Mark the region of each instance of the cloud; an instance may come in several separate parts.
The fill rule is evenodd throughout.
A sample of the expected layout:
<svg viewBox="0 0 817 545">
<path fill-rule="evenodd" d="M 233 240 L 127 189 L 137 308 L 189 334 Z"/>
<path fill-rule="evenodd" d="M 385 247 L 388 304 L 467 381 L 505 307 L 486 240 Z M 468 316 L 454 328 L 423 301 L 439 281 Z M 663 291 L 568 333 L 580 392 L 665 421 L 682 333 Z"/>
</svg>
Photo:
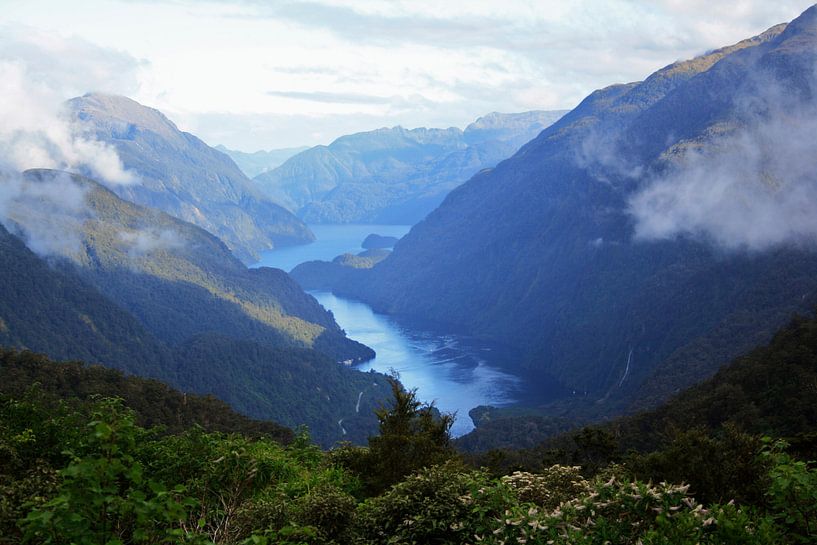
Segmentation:
<svg viewBox="0 0 817 545">
<path fill-rule="evenodd" d="M 635 220 L 636 238 L 642 240 L 666 239 L 681 236 L 690 236 L 709 241 L 725 249 L 758 251 L 781 245 L 813 245 L 817 240 L 817 105 L 814 99 L 815 79 L 811 79 L 809 92 L 802 95 L 812 97 L 801 101 L 796 93 L 785 91 L 772 82 L 760 82 L 761 95 L 739 102 L 740 127 L 726 136 L 714 139 L 697 148 L 690 148 L 666 175 L 650 183 L 630 199 L 630 210 Z"/>
<path fill-rule="evenodd" d="M 167 229 L 163 230 L 155 229 L 147 229 L 136 231 L 120 231 L 119 238 L 126 248 L 129 256 L 134 257 L 138 257 L 150 253 L 162 250 L 169 250 L 184 247 L 184 242 L 177 232 Z"/>
<path fill-rule="evenodd" d="M 7 172 L 0 175 L 0 222 L 10 231 L 20 236 L 32 251 L 43 257 L 54 256 L 70 257 L 80 252 L 82 248 L 82 227 L 84 222 L 94 216 L 87 205 L 85 200 L 87 189 L 74 182 L 69 175 L 64 173 L 52 179 L 38 180 L 27 179 L 14 173 Z"/>
<path fill-rule="evenodd" d="M 137 181 L 132 173 L 125 171 L 118 156 L 112 147 L 80 134 L 80 127 L 74 125 L 66 118 L 62 102 L 54 89 L 33 77 L 26 65 L 20 62 L 0 60 L 0 96 L 4 97 L 0 105 L 0 163 L 13 170 L 20 171 L 32 168 L 81 169 L 88 172 L 102 181 L 114 184 L 128 184 Z"/>
<path fill-rule="evenodd" d="M 316 91 L 312 92 L 289 91 L 269 91 L 267 94 L 271 96 L 326 103 L 357 104 L 390 104 L 394 98 L 356 93 L 343 93 Z"/>
<path fill-rule="evenodd" d="M 83 134 L 82 127 L 73 123 L 64 108 L 65 99 L 92 89 L 128 90 L 135 86 L 134 69 L 139 63 L 125 54 L 100 48 L 82 40 L 63 38 L 55 34 L 40 33 L 32 29 L 5 26 L 0 29 L 0 122 L 0 222 L 23 238 L 30 249 L 41 256 L 72 256 L 82 250 L 82 224 L 93 215 L 85 200 L 86 189 L 74 182 L 68 174 L 42 180 L 35 180 L 20 174 L 27 169 L 44 168 L 82 172 L 110 185 L 136 183 L 138 178 L 124 168 L 116 152 L 112 147 Z"/>
<path fill-rule="evenodd" d="M 139 92 L 139 71 L 150 67 L 147 61 L 137 59 L 123 51 L 101 47 L 81 38 L 64 36 L 56 32 L 47 32 L 26 26 L 0 24 L 0 60 L 13 62 L 25 66 L 28 76 L 34 84 L 48 89 L 57 95 L 57 100 L 61 101 L 92 91 L 129 95 Z"/>
<path fill-rule="evenodd" d="M 81 170 L 109 184 L 128 184 L 137 181 L 133 174 L 125 171 L 115 151 L 110 146 L 81 134 L 81 128 L 69 121 L 64 110 L 64 100 L 89 90 L 102 89 L 118 91 L 132 89 L 135 84 L 134 70 L 140 64 L 126 54 L 97 47 L 83 40 L 63 38 L 59 36 L 16 27 L 3 27 L 0 42 L 0 96 L 4 97 L 0 105 L 0 161 L 6 169 L 21 171 L 32 168 L 47 168 Z"/>
</svg>

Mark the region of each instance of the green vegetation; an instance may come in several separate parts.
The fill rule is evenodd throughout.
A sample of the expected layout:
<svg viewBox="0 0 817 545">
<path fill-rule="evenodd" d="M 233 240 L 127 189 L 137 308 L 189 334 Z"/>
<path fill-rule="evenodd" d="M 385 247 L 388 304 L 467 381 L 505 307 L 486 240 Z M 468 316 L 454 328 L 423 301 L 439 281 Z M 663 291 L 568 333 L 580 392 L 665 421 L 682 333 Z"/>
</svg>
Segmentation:
<svg viewBox="0 0 817 545">
<path fill-rule="evenodd" d="M 182 393 L 157 380 L 124 375 L 122 372 L 97 365 L 88 365 L 78 362 L 55 363 L 44 356 L 28 352 L 18 352 L 0 349 L 0 395 L 20 399 L 31 393 L 32 386 L 39 402 L 44 406 L 57 406 L 62 399 L 77 410 L 99 396 L 120 398 L 136 414 L 136 423 L 145 427 L 162 426 L 168 433 L 180 433 L 195 425 L 207 431 L 234 432 L 252 437 L 263 435 L 288 444 L 293 438 L 293 431 L 270 421 L 253 420 L 236 412 L 224 402 L 212 396 L 201 396 Z"/>
<path fill-rule="evenodd" d="M 381 435 L 371 438 L 368 448 L 344 446 L 328 452 L 321 451 L 302 433 L 285 446 L 263 433 L 219 433 L 194 425 L 186 429 L 142 426 L 143 417 L 118 399 L 89 396 L 79 400 L 63 378 L 49 384 L 55 393 L 38 387 L 13 395 L 0 395 L 0 544 L 65 544 L 281 544 L 298 545 L 515 543 L 528 544 L 797 544 L 817 541 L 817 468 L 791 454 L 785 442 L 768 439 L 752 444 L 751 480 L 761 484 L 757 497 L 703 501 L 694 494 L 690 484 L 641 480 L 628 465 L 546 465 L 537 471 L 496 474 L 466 465 L 449 446 L 449 416 L 439 417 L 393 381 L 393 404 L 378 411 Z M 158 396 L 154 403 L 168 405 L 181 394 L 126 378 L 130 390 L 153 387 Z M 95 386 L 107 391 L 124 378 L 105 372 L 95 378 Z M 656 452 L 651 455 L 695 456 L 693 448 L 677 452 Z M 60 368 L 60 376 L 83 369 L 71 365 Z M 712 471 L 703 463 L 698 472 Z"/>
<path fill-rule="evenodd" d="M 389 391 L 384 375 L 359 372 L 337 362 L 373 357 L 371 349 L 348 339 L 330 314 L 280 269 L 247 269 L 211 234 L 159 212 L 127 203 L 91 180 L 54 171 L 39 170 L 26 173 L 28 182 L 53 181 L 81 186 L 93 215 L 85 219 L 77 239 L 83 243 L 67 247 L 65 256 L 37 257 L 14 235 L 0 225 L 0 346 L 45 353 L 55 359 L 85 361 L 160 380 L 185 391 L 214 395 L 247 416 L 275 421 L 294 428 L 306 424 L 317 442 L 327 447 L 342 439 L 362 444 L 378 426 L 372 411 Z M 13 214 L 25 226 L 25 206 L 16 207 Z M 355 410 L 360 396 L 360 411 Z"/>
<path fill-rule="evenodd" d="M 709 491 L 726 490 L 721 479 L 728 465 L 749 463 L 758 444 L 747 437 L 765 435 L 787 438 L 796 450 L 806 455 L 817 457 L 817 390 L 803 386 L 817 383 L 817 320 L 798 317 L 776 334 L 768 345 L 756 349 L 726 365 L 713 377 L 683 392 L 657 409 L 617 419 L 609 423 L 585 429 L 581 434 L 564 432 L 565 421 L 538 417 L 493 415 L 486 426 L 482 426 L 485 411 L 480 411 L 477 430 L 457 441 L 458 447 L 473 452 L 488 452 L 479 456 L 483 462 L 508 468 L 537 468 L 546 460 L 568 463 L 606 463 L 623 460 L 629 451 L 647 452 L 661 449 L 664 454 L 649 459 L 650 476 L 670 480 L 691 480 L 685 473 L 690 466 L 710 466 L 714 474 L 694 492 L 710 497 Z M 538 437 L 538 445 L 522 450 L 514 450 L 507 445 L 530 446 L 531 437 Z M 691 453 L 680 457 L 680 451 Z M 735 468 L 737 478 L 742 470 Z"/>
</svg>

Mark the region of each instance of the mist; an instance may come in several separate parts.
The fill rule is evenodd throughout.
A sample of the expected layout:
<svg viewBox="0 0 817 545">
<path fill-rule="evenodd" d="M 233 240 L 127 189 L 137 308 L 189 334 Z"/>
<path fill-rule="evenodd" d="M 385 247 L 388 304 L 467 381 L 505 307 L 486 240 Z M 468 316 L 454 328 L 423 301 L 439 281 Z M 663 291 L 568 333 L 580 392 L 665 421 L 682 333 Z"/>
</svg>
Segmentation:
<svg viewBox="0 0 817 545">
<path fill-rule="evenodd" d="M 668 174 L 651 181 L 630 199 L 630 211 L 635 220 L 635 239 L 640 240 L 668 239 L 679 236 L 692 236 L 728 250 L 760 251 L 783 245 L 813 245 L 817 240 L 817 117 L 817 108 L 811 90 L 817 89 L 812 80 L 811 88 L 805 93 L 785 89 L 773 82 L 761 82 L 759 95 L 738 100 L 740 126 L 717 138 L 712 138 L 697 148 L 692 147 L 671 165 Z"/>
<path fill-rule="evenodd" d="M 94 216 L 86 203 L 86 189 L 73 181 L 69 174 L 65 173 L 49 180 L 30 180 L 14 174 L 7 173 L 0 177 L 0 221 L 11 232 L 20 236 L 31 250 L 42 257 L 57 256 L 70 257 L 82 251 L 82 224 Z"/>
<path fill-rule="evenodd" d="M 177 232 L 167 229 L 162 230 L 156 229 L 147 229 L 138 231 L 120 231 L 119 236 L 120 240 L 127 249 L 127 252 L 130 257 L 139 257 L 156 251 L 180 248 L 184 246 L 184 242 Z"/>
<path fill-rule="evenodd" d="M 46 168 L 66 170 L 83 170 L 106 184 L 129 184 L 139 181 L 132 173 L 125 170 L 115 150 L 109 146 L 80 134 L 80 127 L 71 123 L 64 111 L 63 100 L 59 92 L 46 83 L 33 77 L 24 63 L 0 60 L 0 91 L 5 99 L 0 104 L 0 163 L 5 169 L 20 172 L 33 168 Z"/>
</svg>

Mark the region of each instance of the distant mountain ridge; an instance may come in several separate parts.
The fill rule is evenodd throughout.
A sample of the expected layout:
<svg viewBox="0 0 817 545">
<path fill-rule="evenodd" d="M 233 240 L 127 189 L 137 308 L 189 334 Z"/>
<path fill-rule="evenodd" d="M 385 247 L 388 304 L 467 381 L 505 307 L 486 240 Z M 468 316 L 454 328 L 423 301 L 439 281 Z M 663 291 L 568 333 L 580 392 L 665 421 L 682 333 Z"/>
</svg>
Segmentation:
<svg viewBox="0 0 817 545">
<path fill-rule="evenodd" d="M 406 129 L 402 127 L 385 128 L 340 137 L 328 146 L 316 146 L 294 156 L 275 169 L 254 178 L 259 188 L 276 201 L 287 207 L 308 223 L 375 223 L 414 224 L 439 204 L 448 192 L 480 170 L 494 166 L 559 118 L 565 111 L 533 111 L 517 114 L 493 113 L 478 119 L 463 131 L 456 128 L 440 129 L 430 128 Z"/>
<path fill-rule="evenodd" d="M 454 329 L 523 349 L 520 369 L 554 376 L 576 392 L 575 399 L 595 416 L 655 406 L 673 393 L 712 375 L 722 363 L 764 342 L 795 312 L 804 312 L 817 302 L 817 255 L 812 241 L 799 239 L 760 250 L 722 249 L 707 228 L 727 220 L 716 205 L 710 215 L 695 213 L 696 199 L 712 199 L 712 185 L 728 172 L 718 166 L 718 157 L 735 157 L 730 166 L 747 177 L 732 187 L 744 190 L 725 202 L 764 212 L 786 200 L 787 181 L 814 180 L 814 139 L 796 136 L 809 127 L 817 89 L 814 68 L 817 57 L 817 6 L 787 25 L 777 25 L 759 36 L 661 69 L 642 82 L 611 86 L 592 93 L 576 108 L 492 170 L 481 172 L 449 194 L 442 204 L 398 243 L 390 256 L 369 270 L 346 271 L 332 288 L 334 292 L 366 301 L 378 311 L 435 320 Z M 639 195 L 654 199 L 671 196 L 677 200 L 664 201 L 647 226 L 660 236 L 637 238 L 644 226 L 636 215 Z M 782 162 L 767 153 L 788 136 L 799 153 Z M 756 229 L 775 229 L 784 216 L 764 222 L 758 213 Z M 751 131 L 779 124 L 782 128 L 771 138 Z M 666 225 L 677 216 L 704 226 Z M 762 143 L 745 154 L 733 153 L 756 139 Z M 736 225 L 754 227 L 738 215 Z M 761 207 L 751 207 L 754 199 L 766 199 Z M 679 234 L 661 235 L 672 226 Z"/>
<path fill-rule="evenodd" d="M 141 182 L 130 185 L 118 185 L 110 187 L 120 196 L 135 203 L 159 209 L 173 216 L 202 227 L 222 239 L 238 257 L 247 262 L 256 261 L 259 252 L 279 246 L 311 242 L 315 237 L 299 219 L 261 194 L 228 156 L 208 146 L 195 136 L 181 131 L 162 113 L 125 97 L 99 94 L 90 94 L 67 101 L 74 119 L 95 138 L 115 148 L 125 168 L 136 173 Z"/>
<path fill-rule="evenodd" d="M 222 145 L 216 145 L 214 149 L 226 154 L 230 157 L 248 178 L 253 178 L 277 167 L 291 157 L 308 149 L 308 146 L 266 150 L 261 150 L 249 153 L 230 149 Z"/>
</svg>

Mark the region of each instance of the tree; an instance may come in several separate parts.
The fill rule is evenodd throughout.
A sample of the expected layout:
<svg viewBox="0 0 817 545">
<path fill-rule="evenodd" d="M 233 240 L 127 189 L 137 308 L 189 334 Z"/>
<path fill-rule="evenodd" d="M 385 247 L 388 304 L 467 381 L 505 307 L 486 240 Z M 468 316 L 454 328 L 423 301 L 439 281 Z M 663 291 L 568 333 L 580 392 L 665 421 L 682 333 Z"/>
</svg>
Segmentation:
<svg viewBox="0 0 817 545">
<path fill-rule="evenodd" d="M 454 418 L 452 414 L 440 414 L 432 404 L 424 404 L 417 399 L 416 389 L 405 390 L 395 377 L 389 379 L 393 397 L 392 407 L 382 407 L 375 412 L 379 422 L 379 436 L 369 437 L 369 448 L 366 462 L 367 474 L 362 476 L 370 493 L 377 494 L 419 469 L 444 462 L 454 456 L 454 451 L 451 445 L 450 429 Z"/>
</svg>

